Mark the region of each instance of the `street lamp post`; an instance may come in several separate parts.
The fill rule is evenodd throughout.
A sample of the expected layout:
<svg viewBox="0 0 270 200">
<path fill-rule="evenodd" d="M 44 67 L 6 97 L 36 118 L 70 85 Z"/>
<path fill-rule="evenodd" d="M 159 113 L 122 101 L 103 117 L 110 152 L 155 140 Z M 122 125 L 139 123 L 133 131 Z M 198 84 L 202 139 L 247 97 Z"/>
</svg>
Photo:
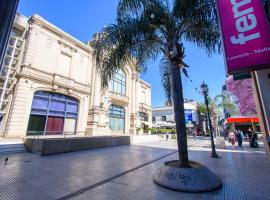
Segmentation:
<svg viewBox="0 0 270 200">
<path fill-rule="evenodd" d="M 216 152 L 215 147 L 213 135 L 212 123 L 210 115 L 209 107 L 208 94 L 208 86 L 203 82 L 202 86 L 201 84 L 201 89 L 202 93 L 204 96 L 207 112 L 208 122 L 210 131 L 211 141 L 211 148 L 212 150 L 211 157 L 216 158 L 218 158 L 219 157 Z"/>
</svg>

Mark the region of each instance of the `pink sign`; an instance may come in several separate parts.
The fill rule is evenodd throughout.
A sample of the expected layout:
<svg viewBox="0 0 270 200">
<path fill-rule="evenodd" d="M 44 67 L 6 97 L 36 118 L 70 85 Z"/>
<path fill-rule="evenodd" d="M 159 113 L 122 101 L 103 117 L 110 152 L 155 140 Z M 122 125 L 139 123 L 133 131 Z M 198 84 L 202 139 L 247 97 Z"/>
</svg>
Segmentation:
<svg viewBox="0 0 270 200">
<path fill-rule="evenodd" d="M 270 67 L 270 28 L 269 23 L 264 10 L 261 0 L 217 0 L 217 3 L 221 27 L 226 59 L 228 73 L 233 74 L 241 72 L 247 72 L 261 68 Z"/>
</svg>

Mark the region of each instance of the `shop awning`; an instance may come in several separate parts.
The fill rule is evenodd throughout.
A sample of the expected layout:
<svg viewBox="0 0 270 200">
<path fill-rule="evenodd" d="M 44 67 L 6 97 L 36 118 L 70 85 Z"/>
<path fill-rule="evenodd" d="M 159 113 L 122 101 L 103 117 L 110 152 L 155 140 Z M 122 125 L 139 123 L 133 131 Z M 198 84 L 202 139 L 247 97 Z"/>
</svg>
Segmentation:
<svg viewBox="0 0 270 200">
<path fill-rule="evenodd" d="M 165 127 L 175 127 L 175 124 L 166 122 L 155 122 L 157 123 L 153 124 L 153 127 L 160 127 L 158 128 Z"/>
<path fill-rule="evenodd" d="M 227 118 L 226 122 L 227 124 L 229 123 L 233 124 L 231 123 L 259 123 L 259 118 L 255 117 L 243 117 L 239 118 Z"/>
</svg>

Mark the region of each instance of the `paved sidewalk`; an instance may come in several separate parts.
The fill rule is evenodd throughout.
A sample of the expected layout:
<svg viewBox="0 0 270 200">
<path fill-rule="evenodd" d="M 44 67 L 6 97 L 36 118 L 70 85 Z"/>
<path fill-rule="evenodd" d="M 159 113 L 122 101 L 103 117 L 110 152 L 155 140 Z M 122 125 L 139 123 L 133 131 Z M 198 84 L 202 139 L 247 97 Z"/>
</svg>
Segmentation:
<svg viewBox="0 0 270 200">
<path fill-rule="evenodd" d="M 155 171 L 162 163 L 168 160 L 177 159 L 177 153 L 174 153 L 177 145 L 175 140 L 165 141 L 145 143 L 140 145 L 124 146 L 63 154 L 44 157 L 35 154 L 23 153 L 9 156 L 8 166 L 3 164 L 4 157 L 0 157 L 0 199 L 6 200 L 13 199 L 27 200 L 44 199 L 74 199 L 78 200 L 113 199 L 117 200 L 140 199 L 222 199 L 270 199 L 269 191 L 270 185 L 270 162 L 265 159 L 265 155 L 262 148 L 254 150 L 247 147 L 232 149 L 219 149 L 218 153 L 222 158 L 214 159 L 209 157 L 210 152 L 208 140 L 189 140 L 190 148 L 190 159 L 199 161 L 205 164 L 214 171 L 222 178 L 224 185 L 220 190 L 214 192 L 204 193 L 185 193 L 168 190 L 154 184 L 152 178 Z"/>
</svg>

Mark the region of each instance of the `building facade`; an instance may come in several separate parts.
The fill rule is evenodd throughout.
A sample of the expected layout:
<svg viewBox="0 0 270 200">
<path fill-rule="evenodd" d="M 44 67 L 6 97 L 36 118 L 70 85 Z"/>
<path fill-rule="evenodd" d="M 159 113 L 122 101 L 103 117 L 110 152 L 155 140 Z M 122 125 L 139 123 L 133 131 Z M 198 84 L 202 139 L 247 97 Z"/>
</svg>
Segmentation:
<svg viewBox="0 0 270 200">
<path fill-rule="evenodd" d="M 241 130 L 245 133 L 250 128 L 257 132 L 260 132 L 259 117 L 258 119 L 256 108 L 254 96 L 253 92 L 251 79 L 247 78 L 239 80 L 234 80 L 233 76 L 229 76 L 227 79 L 225 84 L 222 89 L 222 95 L 227 96 L 231 104 L 235 105 L 235 109 L 225 109 L 224 112 L 226 128 L 231 131 Z"/>
<path fill-rule="evenodd" d="M 175 128 L 174 111 L 174 110 L 172 106 L 164 106 L 166 107 L 161 107 L 153 108 L 152 111 L 152 115 L 153 115 L 152 119 L 153 127 L 162 127 Z M 186 102 L 185 104 L 184 102 L 185 114 L 186 126 L 190 132 L 194 131 L 194 130 L 199 124 L 199 119 L 196 102 Z"/>
<path fill-rule="evenodd" d="M 146 125 L 151 126 L 151 86 L 142 80 L 140 78 L 132 62 L 128 63 L 123 69 L 116 72 L 107 89 L 101 89 L 100 78 L 95 65 L 95 60 L 90 43 L 83 43 L 37 15 L 27 18 L 21 15 L 17 14 L 13 29 L 14 34 L 10 40 L 10 53 L 7 49 L 6 58 L 7 71 L 1 71 L 1 114 L 2 118 L 0 128 L 0 134 L 4 137 L 22 137 L 34 135 L 61 135 L 65 134 L 72 135 L 105 135 L 136 134 L 140 132 L 138 128 Z M 141 118 L 139 113 L 143 113 L 147 118 Z M 16 60 L 16 67 L 14 64 Z"/>
</svg>

